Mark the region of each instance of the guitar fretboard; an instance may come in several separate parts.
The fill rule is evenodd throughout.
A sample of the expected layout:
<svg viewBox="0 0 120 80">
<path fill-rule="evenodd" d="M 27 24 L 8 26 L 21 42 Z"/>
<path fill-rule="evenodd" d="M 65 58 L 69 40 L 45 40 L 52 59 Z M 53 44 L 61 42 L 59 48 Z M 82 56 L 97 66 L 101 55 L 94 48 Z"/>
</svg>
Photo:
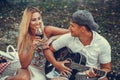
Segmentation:
<svg viewBox="0 0 120 80">
<path fill-rule="evenodd" d="M 81 72 L 83 72 L 90 69 L 91 68 L 83 65 L 80 65 L 80 64 L 73 62 L 71 62 L 71 65 L 69 67 L 73 69 L 75 69 Z M 105 76 L 107 72 L 103 71 L 93 68 L 94 72 L 100 76 Z"/>
</svg>

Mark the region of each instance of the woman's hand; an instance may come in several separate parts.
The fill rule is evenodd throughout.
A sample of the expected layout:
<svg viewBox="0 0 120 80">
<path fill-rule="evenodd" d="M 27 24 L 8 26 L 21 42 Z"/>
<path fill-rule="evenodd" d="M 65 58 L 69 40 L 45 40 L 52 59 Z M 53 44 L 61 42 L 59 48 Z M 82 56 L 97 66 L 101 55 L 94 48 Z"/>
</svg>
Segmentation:
<svg viewBox="0 0 120 80">
<path fill-rule="evenodd" d="M 52 37 L 48 39 L 46 43 L 49 45 L 54 41 L 53 37 Z"/>
<path fill-rule="evenodd" d="M 53 38 L 52 37 L 47 40 L 44 40 L 43 45 L 43 49 L 48 49 L 50 44 L 53 42 Z"/>
<path fill-rule="evenodd" d="M 61 36 L 62 35 L 56 35 L 58 36 L 53 36 L 46 40 L 44 40 L 43 45 L 43 49 L 48 49 L 50 44 L 55 40 Z"/>
<path fill-rule="evenodd" d="M 41 44 L 43 40 L 39 37 L 35 36 L 35 39 L 34 37 L 32 45 L 33 49 L 37 50 L 39 45 L 40 45 L 40 42 Z"/>
</svg>

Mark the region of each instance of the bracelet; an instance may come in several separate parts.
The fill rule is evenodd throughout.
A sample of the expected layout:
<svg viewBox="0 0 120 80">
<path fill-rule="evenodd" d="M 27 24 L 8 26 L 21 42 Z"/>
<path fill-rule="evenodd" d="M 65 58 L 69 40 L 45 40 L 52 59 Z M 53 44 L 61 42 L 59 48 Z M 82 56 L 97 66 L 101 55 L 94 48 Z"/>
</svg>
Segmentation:
<svg viewBox="0 0 120 80">
<path fill-rule="evenodd" d="M 50 48 L 45 48 L 42 50 L 46 50 Z"/>
</svg>

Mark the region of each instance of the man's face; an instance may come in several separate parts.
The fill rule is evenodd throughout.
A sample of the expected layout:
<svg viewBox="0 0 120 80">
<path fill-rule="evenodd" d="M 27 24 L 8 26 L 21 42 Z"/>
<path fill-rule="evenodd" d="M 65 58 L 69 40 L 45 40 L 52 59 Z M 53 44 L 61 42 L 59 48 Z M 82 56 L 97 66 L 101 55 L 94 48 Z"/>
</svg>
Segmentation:
<svg viewBox="0 0 120 80">
<path fill-rule="evenodd" d="M 80 26 L 78 24 L 71 22 L 70 21 L 70 26 L 69 27 L 71 34 L 71 36 L 76 37 L 78 37 L 80 33 Z"/>
</svg>

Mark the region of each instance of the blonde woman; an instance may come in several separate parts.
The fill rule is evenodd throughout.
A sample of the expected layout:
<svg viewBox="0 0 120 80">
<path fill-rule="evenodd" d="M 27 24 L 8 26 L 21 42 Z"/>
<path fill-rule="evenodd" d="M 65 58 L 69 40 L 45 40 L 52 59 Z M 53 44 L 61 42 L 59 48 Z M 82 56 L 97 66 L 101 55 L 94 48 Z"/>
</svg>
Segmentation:
<svg viewBox="0 0 120 80">
<path fill-rule="evenodd" d="M 41 69 L 40 71 L 39 65 L 40 67 L 40 62 L 39 58 L 42 51 L 41 48 L 38 48 L 39 44 L 44 42 L 48 40 L 47 39 L 51 37 L 51 36 L 64 34 L 69 32 L 69 30 L 68 29 L 64 29 L 51 26 L 44 26 L 42 21 L 42 17 L 39 9 L 35 7 L 27 7 L 24 11 L 22 18 L 22 20 L 20 24 L 20 27 L 18 40 L 18 44 L 17 46 L 20 60 L 21 64 L 22 68 L 21 66 L 22 69 L 19 70 L 17 75 L 14 78 L 16 80 L 38 80 L 38 79 L 42 80 L 46 80 L 45 77 L 44 72 L 43 74 Z M 36 35 L 36 30 L 37 28 L 41 29 L 41 32 L 42 30 L 44 36 L 42 37 L 44 38 L 41 38 L 37 36 Z M 8 80 L 12 79 L 13 77 L 8 77 Z M 48 46 L 47 46 L 43 48 L 48 48 Z M 51 38 L 50 41 L 51 43 L 51 40 L 54 38 Z"/>
</svg>

